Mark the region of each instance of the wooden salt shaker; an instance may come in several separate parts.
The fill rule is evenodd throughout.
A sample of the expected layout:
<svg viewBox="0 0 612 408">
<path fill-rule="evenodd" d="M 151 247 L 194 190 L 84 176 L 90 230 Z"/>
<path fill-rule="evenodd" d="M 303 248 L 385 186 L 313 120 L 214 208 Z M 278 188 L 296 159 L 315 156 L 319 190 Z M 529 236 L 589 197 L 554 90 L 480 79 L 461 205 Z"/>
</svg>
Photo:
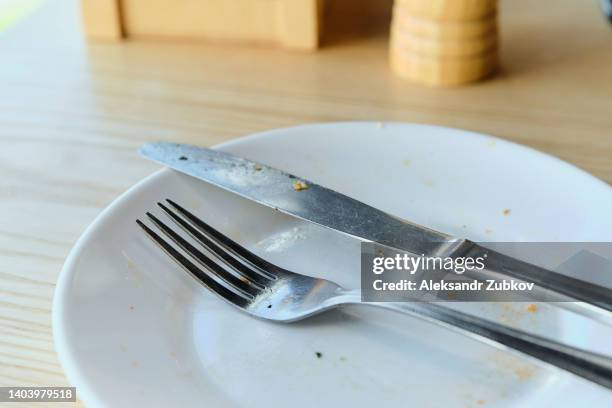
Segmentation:
<svg viewBox="0 0 612 408">
<path fill-rule="evenodd" d="M 497 0 L 395 0 L 390 45 L 390 61 L 392 68 L 398 75 L 426 85 L 435 86 L 447 86 L 463 84 L 479 80 L 491 74 L 495 69 L 498 62 Z"/>
</svg>

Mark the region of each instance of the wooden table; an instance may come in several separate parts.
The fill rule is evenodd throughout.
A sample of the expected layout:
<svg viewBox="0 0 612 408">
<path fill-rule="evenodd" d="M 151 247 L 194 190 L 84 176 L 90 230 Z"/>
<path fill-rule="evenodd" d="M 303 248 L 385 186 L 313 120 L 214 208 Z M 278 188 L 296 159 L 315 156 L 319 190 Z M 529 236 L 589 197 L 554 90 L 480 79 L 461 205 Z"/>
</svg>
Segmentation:
<svg viewBox="0 0 612 408">
<path fill-rule="evenodd" d="M 150 42 L 84 45 L 81 37 L 74 3 L 50 0 L 35 14 L 0 38 L 0 385 L 66 385 L 66 381 L 54 351 L 51 330 L 51 306 L 55 282 L 66 255 L 85 227 L 118 195 L 158 167 L 138 158 L 134 150 L 144 141 L 158 139 L 212 145 L 256 131 L 311 122 L 357 120 L 402 121 L 438 124 L 483 132 L 528 145 L 570 162 L 612 183 L 612 32 L 593 2 L 569 0 L 508 0 L 502 3 L 503 72 L 493 79 L 470 87 L 451 89 L 430 89 L 412 85 L 391 75 L 386 62 L 386 39 L 384 35 L 331 39 L 319 53 L 289 53 L 278 50 L 187 43 L 179 44 Z"/>
</svg>

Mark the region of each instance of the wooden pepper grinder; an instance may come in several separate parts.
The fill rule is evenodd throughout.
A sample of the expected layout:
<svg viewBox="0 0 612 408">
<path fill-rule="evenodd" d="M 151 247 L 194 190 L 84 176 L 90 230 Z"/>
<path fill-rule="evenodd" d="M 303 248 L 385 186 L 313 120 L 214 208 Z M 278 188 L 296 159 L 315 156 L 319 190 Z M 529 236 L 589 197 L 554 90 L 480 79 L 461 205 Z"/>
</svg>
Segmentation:
<svg viewBox="0 0 612 408">
<path fill-rule="evenodd" d="M 431 86 L 449 86 L 463 84 L 479 80 L 489 75 L 496 69 L 498 58 L 497 0 L 395 0 L 391 30 L 390 49 L 390 61 L 392 69 L 400 76 Z"/>
</svg>

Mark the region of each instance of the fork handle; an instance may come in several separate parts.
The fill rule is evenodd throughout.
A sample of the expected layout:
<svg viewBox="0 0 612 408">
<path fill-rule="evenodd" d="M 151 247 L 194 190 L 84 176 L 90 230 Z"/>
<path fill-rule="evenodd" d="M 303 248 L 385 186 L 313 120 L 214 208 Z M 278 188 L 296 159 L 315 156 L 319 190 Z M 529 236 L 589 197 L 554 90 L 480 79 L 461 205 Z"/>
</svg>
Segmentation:
<svg viewBox="0 0 612 408">
<path fill-rule="evenodd" d="M 612 358 L 580 349 L 493 322 L 489 320 L 470 315 L 438 304 L 430 303 L 402 302 L 363 302 L 357 301 L 352 303 L 379 307 L 411 315 L 451 329 L 480 340 L 486 339 L 528 355 L 601 385 L 612 390 Z"/>
</svg>

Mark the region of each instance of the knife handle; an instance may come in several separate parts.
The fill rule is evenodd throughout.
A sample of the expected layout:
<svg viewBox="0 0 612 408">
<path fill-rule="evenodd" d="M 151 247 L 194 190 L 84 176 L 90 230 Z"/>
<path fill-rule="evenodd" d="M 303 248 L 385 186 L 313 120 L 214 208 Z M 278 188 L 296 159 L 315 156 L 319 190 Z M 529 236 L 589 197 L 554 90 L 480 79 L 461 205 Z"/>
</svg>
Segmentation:
<svg viewBox="0 0 612 408">
<path fill-rule="evenodd" d="M 472 242 L 463 256 L 470 257 L 486 257 L 486 270 L 495 273 L 534 283 L 541 288 L 545 289 L 569 299 L 584 302 L 607 311 L 612 311 L 612 290 L 608 288 L 542 268 L 537 266 L 480 246 Z"/>
</svg>

